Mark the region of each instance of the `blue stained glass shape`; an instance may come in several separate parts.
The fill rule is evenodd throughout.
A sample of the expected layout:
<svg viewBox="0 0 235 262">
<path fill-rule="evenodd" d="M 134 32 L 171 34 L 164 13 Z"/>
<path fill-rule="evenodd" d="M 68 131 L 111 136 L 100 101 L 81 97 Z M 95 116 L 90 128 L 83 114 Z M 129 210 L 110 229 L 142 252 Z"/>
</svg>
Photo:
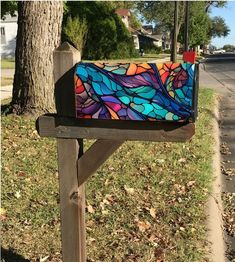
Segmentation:
<svg viewBox="0 0 235 262">
<path fill-rule="evenodd" d="M 195 65 L 189 63 L 173 64 L 175 63 L 161 64 L 154 64 L 148 63 L 133 64 L 127 63 L 125 64 L 85 63 L 80 62 L 77 66 L 75 72 L 75 82 L 76 112 L 78 118 L 125 120 L 139 120 L 137 121 L 160 120 L 182 122 L 194 119 L 195 108 L 192 107 L 195 93 L 194 78 L 196 69 Z"/>
</svg>

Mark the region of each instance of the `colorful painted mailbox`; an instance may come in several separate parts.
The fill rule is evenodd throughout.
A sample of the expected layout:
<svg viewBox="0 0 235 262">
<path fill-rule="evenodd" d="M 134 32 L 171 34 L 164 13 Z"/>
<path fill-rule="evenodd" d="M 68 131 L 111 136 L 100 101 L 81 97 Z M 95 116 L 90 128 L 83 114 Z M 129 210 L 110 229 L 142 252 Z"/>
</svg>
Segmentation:
<svg viewBox="0 0 235 262">
<path fill-rule="evenodd" d="M 60 189 L 61 217 L 62 247 L 63 262 L 86 262 L 85 205 L 85 181 L 126 141 L 178 142 L 184 142 L 192 138 L 195 132 L 195 122 L 197 111 L 198 65 L 189 63 L 167 63 L 163 64 L 145 63 L 121 63 L 117 64 L 95 63 L 85 63 L 81 62 L 76 65 L 74 70 L 74 61 L 79 61 L 80 53 L 66 42 L 54 52 L 54 59 L 55 93 L 57 114 L 48 114 L 38 117 L 36 126 L 40 136 L 57 138 L 58 152 L 58 165 Z M 84 152 L 83 139 L 95 139 L 96 141 Z"/>
<path fill-rule="evenodd" d="M 162 121 L 185 122 L 194 122 L 197 114 L 197 96 L 196 65 L 189 63 L 166 63 L 162 64 L 146 63 L 120 63 L 116 64 L 98 63 L 85 63 L 81 62 L 76 65 L 75 78 L 76 114 L 77 118 L 89 119 L 120 120 L 143 121 Z"/>
</svg>

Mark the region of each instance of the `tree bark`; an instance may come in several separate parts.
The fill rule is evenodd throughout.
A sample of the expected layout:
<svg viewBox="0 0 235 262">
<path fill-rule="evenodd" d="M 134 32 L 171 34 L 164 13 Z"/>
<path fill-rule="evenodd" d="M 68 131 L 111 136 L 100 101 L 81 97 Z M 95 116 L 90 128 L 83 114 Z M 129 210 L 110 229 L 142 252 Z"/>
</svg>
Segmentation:
<svg viewBox="0 0 235 262">
<path fill-rule="evenodd" d="M 55 112 L 54 93 L 53 66 L 53 52 L 60 44 L 62 18 L 63 16 L 63 1 L 18 1 L 18 28 L 16 44 L 16 52 L 15 56 L 16 62 L 16 67 L 14 79 L 12 104 L 14 112 L 18 114 L 38 114 L 44 112 Z"/>
<path fill-rule="evenodd" d="M 177 42 L 179 31 L 179 21 L 178 17 L 179 11 L 178 13 L 179 9 L 179 5 L 178 1 L 174 1 L 175 5 L 174 14 L 174 21 L 173 38 L 172 44 L 171 57 L 171 61 L 175 63 L 177 60 Z"/>
</svg>

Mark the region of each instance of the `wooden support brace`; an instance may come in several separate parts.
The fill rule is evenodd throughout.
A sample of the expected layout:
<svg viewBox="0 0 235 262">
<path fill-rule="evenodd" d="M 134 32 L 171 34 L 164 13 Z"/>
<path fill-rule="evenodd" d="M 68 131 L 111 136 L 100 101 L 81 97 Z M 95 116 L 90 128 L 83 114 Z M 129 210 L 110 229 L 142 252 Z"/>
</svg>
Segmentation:
<svg viewBox="0 0 235 262">
<path fill-rule="evenodd" d="M 62 242 L 62 246 L 63 262 L 86 262 L 85 234 L 85 187 L 84 183 L 88 177 L 96 171 L 105 161 L 124 141 L 118 140 L 97 140 L 83 155 L 83 141 L 75 139 L 67 139 L 57 138 L 58 148 L 59 181 L 60 187 L 60 196 L 61 218 Z"/>
<path fill-rule="evenodd" d="M 122 140 L 105 140 L 100 139 L 95 142 L 83 155 L 78 161 L 78 184 L 79 186 L 83 184 L 88 178 L 91 175 L 106 161 L 112 153 L 122 145 L 124 141 Z"/>
<path fill-rule="evenodd" d="M 83 147 L 81 139 L 78 143 L 78 139 L 57 139 L 58 147 L 58 157 L 59 175 L 60 197 L 61 221 L 62 246 L 62 250 L 63 262 L 86 262 L 85 233 L 85 188 L 84 184 L 78 187 L 78 180 L 79 174 L 77 168 L 77 163 L 79 158 L 82 154 Z"/>
</svg>

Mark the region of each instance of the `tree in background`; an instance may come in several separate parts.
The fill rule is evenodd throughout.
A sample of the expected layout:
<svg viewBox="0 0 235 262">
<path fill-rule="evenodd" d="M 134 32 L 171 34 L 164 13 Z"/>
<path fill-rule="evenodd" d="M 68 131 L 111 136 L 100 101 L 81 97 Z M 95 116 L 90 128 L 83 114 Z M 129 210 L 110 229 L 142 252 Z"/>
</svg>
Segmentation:
<svg viewBox="0 0 235 262">
<path fill-rule="evenodd" d="M 153 22 L 155 23 L 157 27 L 161 29 L 161 31 L 169 31 L 173 36 L 174 22 L 174 7 L 175 9 L 174 1 L 142 1 L 136 4 L 141 13 L 148 23 Z M 181 1 L 179 4 L 179 11 L 180 9 L 178 20 L 178 29 L 177 36 L 184 21 L 184 11 L 185 7 L 184 2 Z"/>
<path fill-rule="evenodd" d="M 208 44 L 211 38 L 217 36 L 219 37 L 228 35 L 229 29 L 225 23 L 223 18 L 210 18 L 209 14 L 211 7 L 218 7 L 218 8 L 226 6 L 226 1 L 190 1 L 190 16 L 189 29 L 189 43 L 191 47 L 194 47 L 201 44 Z M 158 1 L 144 1 L 137 4 L 141 12 L 147 21 L 148 22 L 155 22 L 157 27 L 159 27 L 162 31 L 167 30 L 172 32 L 174 25 L 173 17 L 174 11 L 174 2 Z M 184 17 L 185 2 L 180 2 L 180 10 L 178 24 L 178 41 L 183 44 Z"/>
<path fill-rule="evenodd" d="M 211 29 L 210 33 L 212 37 L 225 37 L 229 35 L 230 30 L 228 26 L 226 25 L 225 21 L 222 17 L 216 16 L 211 19 Z"/>
<path fill-rule="evenodd" d="M 193 48 L 199 45 L 204 44 L 208 44 L 211 38 L 210 32 L 211 24 L 211 20 L 209 16 L 205 11 L 205 3 L 203 2 L 190 2 L 189 5 L 190 5 L 189 12 L 189 43 L 191 48 Z M 185 25 L 183 24 L 180 31 L 178 40 L 182 45 L 184 42 L 184 27 Z"/>
<path fill-rule="evenodd" d="M 226 6 L 227 5 L 227 1 L 226 0 L 220 1 L 222 0 L 216 1 L 212 0 L 214 1 L 203 1 L 205 6 L 205 12 L 209 13 L 212 7 L 221 8 Z"/>
<path fill-rule="evenodd" d="M 228 45 L 224 45 L 223 48 L 226 52 L 233 52 L 235 50 L 235 46 L 234 45 L 226 44 Z"/>
<path fill-rule="evenodd" d="M 117 3 L 108 1 L 101 2 L 99 1 L 94 1 L 90 2 L 86 1 L 82 1 L 78 2 L 74 1 L 68 1 L 66 4 L 66 8 L 67 10 L 64 16 L 63 24 L 65 25 L 69 16 L 73 18 L 77 17 L 80 21 L 84 19 L 87 21 L 88 32 L 87 35 L 87 40 L 84 47 L 83 54 L 83 58 L 95 60 L 100 59 L 116 58 L 121 57 L 128 57 L 133 56 L 135 51 L 133 41 L 131 36 L 124 24 L 115 12 L 116 6 Z"/>
<path fill-rule="evenodd" d="M 13 90 L 13 96 L 12 101 L 13 111 L 19 114 L 27 113 L 36 114 L 43 112 L 51 112 L 55 110 L 54 99 L 53 61 L 53 52 L 60 44 L 62 18 L 63 14 L 63 1 L 18 1 L 18 28 L 16 44 L 16 52 L 15 57 L 16 63 Z"/>
<path fill-rule="evenodd" d="M 8 14 L 11 14 L 9 15 L 14 16 L 16 11 L 17 11 L 17 2 L 15 1 L 1 1 L 1 19 L 4 19 L 4 16 Z"/>
</svg>

